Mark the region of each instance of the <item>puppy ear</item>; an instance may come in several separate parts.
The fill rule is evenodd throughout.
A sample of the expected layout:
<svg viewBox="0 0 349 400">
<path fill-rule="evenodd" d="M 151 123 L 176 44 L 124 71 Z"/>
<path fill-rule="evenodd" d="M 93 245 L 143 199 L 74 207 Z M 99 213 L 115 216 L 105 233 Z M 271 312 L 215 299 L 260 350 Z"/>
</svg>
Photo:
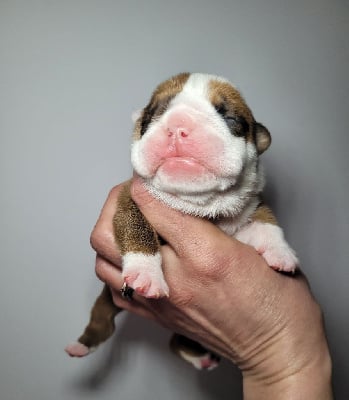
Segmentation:
<svg viewBox="0 0 349 400">
<path fill-rule="evenodd" d="M 256 145 L 256 149 L 257 147 L 258 154 L 262 154 L 265 150 L 267 150 L 271 143 L 271 136 L 267 128 L 263 125 L 261 123 L 255 122 L 254 127 L 254 134 Z"/>
<path fill-rule="evenodd" d="M 139 109 L 134 111 L 133 111 L 131 116 L 133 123 L 137 123 L 136 122 L 141 116 L 143 112 L 143 109 Z"/>
</svg>

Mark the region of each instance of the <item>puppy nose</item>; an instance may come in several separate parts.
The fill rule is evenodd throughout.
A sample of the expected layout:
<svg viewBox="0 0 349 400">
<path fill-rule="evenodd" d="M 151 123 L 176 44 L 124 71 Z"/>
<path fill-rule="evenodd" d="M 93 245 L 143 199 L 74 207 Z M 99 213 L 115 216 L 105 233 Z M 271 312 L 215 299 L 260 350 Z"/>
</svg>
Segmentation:
<svg viewBox="0 0 349 400">
<path fill-rule="evenodd" d="M 183 127 L 168 127 L 167 129 L 167 133 L 169 137 L 175 136 L 178 137 L 186 138 L 189 134 L 189 130 Z"/>
<path fill-rule="evenodd" d="M 178 139 L 182 138 L 184 139 L 189 136 L 193 129 L 193 127 L 194 123 L 192 119 L 189 115 L 182 113 L 177 113 L 170 116 L 167 123 L 167 135 L 170 137 L 174 136 Z"/>
</svg>

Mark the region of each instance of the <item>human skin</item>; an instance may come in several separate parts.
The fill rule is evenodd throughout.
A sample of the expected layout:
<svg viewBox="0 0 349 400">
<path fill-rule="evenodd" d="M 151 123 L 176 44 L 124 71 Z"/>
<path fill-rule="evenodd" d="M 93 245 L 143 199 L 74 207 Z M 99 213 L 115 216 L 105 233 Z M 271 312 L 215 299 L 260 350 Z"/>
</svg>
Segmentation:
<svg viewBox="0 0 349 400">
<path fill-rule="evenodd" d="M 134 295 L 132 302 L 121 298 L 120 291 L 123 281 L 120 268 L 121 259 L 113 234 L 112 220 L 122 185 L 116 186 L 110 193 L 91 236 L 91 243 L 96 252 L 96 272 L 99 278 L 110 286 L 115 303 L 126 310 L 157 321 L 171 330 L 188 336 L 235 363 L 242 370 L 244 400 L 285 399 L 332 400 L 331 379 L 331 361 L 324 329 L 321 309 L 315 300 L 302 273 L 289 276 L 273 271 L 254 249 L 228 236 L 209 221 L 186 215 L 169 208 L 151 196 L 144 188 L 140 179 L 134 179 L 131 194 L 141 211 L 167 244 L 161 247 L 164 275 L 170 289 L 169 298 L 147 299 Z"/>
</svg>

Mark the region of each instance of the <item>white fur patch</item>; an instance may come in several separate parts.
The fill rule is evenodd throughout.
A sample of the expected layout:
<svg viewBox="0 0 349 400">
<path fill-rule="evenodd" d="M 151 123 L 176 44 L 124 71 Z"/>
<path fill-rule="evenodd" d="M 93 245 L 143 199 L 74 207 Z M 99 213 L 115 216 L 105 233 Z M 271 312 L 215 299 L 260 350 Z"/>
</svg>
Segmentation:
<svg viewBox="0 0 349 400">
<path fill-rule="evenodd" d="M 216 75 L 210 74 L 192 73 L 189 77 L 183 88 L 183 93 L 187 92 L 195 95 L 195 94 L 203 97 L 207 97 L 208 93 L 208 86 L 211 81 L 217 81 L 232 84 L 228 80 L 222 77 Z"/>
<path fill-rule="evenodd" d="M 150 298 L 168 297 L 169 293 L 169 288 L 164 278 L 161 266 L 161 257 L 160 253 L 152 255 L 134 252 L 129 252 L 122 257 L 123 267 L 122 275 L 126 283 L 140 295 Z"/>
<path fill-rule="evenodd" d="M 236 233 L 235 237 L 240 241 L 254 247 L 258 253 L 262 255 L 270 267 L 280 271 L 294 272 L 299 263 L 295 253 L 285 240 L 282 229 L 276 225 L 256 221 L 248 224 Z"/>
</svg>

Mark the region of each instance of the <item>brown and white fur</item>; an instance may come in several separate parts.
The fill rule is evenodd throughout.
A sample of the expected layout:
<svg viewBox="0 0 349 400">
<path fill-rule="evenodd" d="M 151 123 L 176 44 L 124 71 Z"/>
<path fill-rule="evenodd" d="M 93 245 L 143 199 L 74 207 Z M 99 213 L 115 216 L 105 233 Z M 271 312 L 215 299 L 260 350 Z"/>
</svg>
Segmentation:
<svg viewBox="0 0 349 400">
<path fill-rule="evenodd" d="M 283 233 L 271 211 L 260 199 L 265 180 L 257 157 L 269 147 L 271 140 L 268 130 L 255 120 L 251 111 L 237 89 L 225 79 L 214 75 L 182 73 L 160 84 L 156 89 L 146 107 L 136 116 L 131 155 L 132 164 L 136 173 L 143 178 L 148 191 L 170 207 L 185 213 L 209 219 L 230 236 L 254 247 L 265 259 L 272 268 L 282 271 L 293 272 L 298 264 L 295 254 L 284 239 Z M 157 234 L 140 212 L 131 198 L 128 185 L 120 197 L 114 220 L 115 237 L 120 247 L 122 258 L 123 277 L 126 283 L 142 296 L 152 298 L 171 296 L 161 268 L 160 242 Z M 106 286 L 92 309 L 90 322 L 78 342 L 67 347 L 66 351 L 72 356 L 84 356 L 111 335 L 114 329 L 114 317 L 120 310 L 113 303 L 109 290 Z M 176 334 L 170 343 L 174 351 L 198 368 L 212 368 L 217 365 L 218 358 L 198 344 Z"/>
</svg>

